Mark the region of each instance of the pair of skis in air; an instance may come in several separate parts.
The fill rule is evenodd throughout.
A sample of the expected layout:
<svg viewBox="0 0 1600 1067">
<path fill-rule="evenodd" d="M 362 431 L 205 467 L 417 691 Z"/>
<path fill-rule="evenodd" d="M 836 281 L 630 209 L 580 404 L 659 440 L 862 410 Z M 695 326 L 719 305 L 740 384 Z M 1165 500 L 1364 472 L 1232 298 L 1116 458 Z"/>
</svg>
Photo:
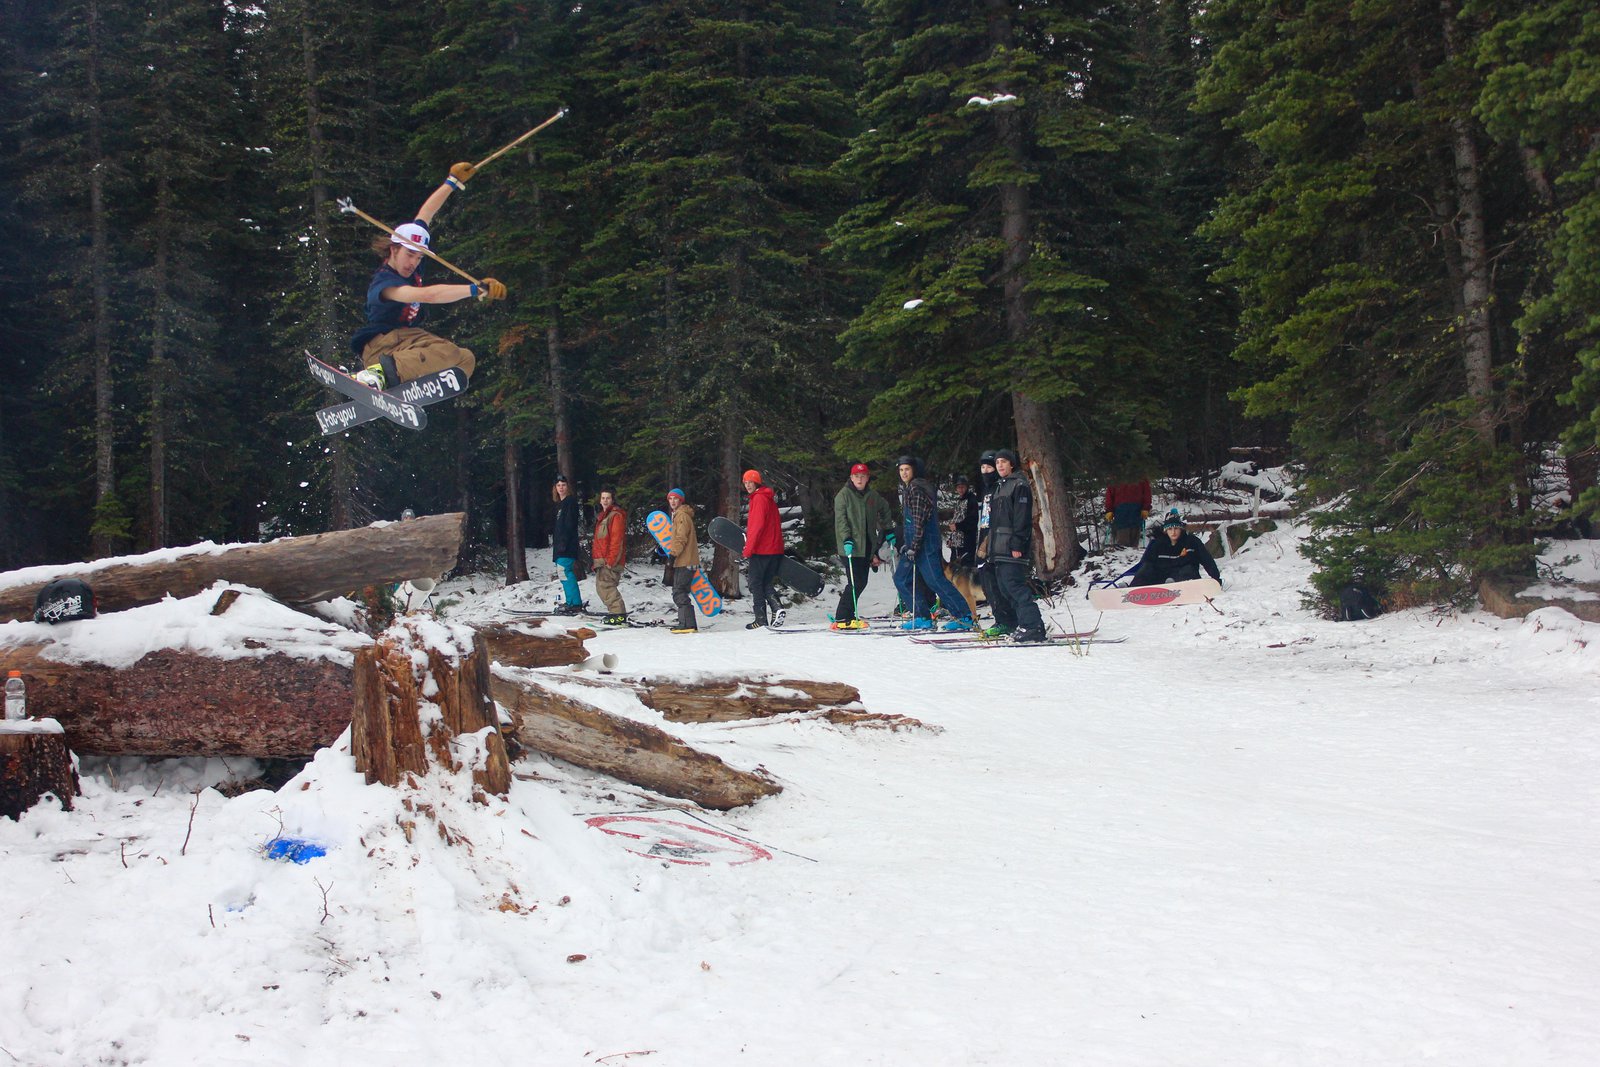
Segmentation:
<svg viewBox="0 0 1600 1067">
<path fill-rule="evenodd" d="M 323 435 L 339 433 L 378 418 L 384 418 L 408 429 L 419 430 L 426 426 L 426 406 L 457 396 L 465 390 L 468 379 L 458 368 L 448 368 L 405 382 L 386 390 L 377 390 L 357 381 L 350 375 L 307 353 L 307 367 L 313 379 L 348 398 L 345 402 L 322 408 L 315 413 Z"/>
</svg>

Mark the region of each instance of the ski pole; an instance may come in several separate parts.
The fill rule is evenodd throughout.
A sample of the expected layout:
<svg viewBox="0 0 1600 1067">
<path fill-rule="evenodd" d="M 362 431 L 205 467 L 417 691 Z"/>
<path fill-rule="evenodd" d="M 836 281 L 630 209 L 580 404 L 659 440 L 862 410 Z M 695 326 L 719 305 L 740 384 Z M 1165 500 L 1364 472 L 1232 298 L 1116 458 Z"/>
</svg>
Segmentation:
<svg viewBox="0 0 1600 1067">
<path fill-rule="evenodd" d="M 528 131 L 475 165 L 474 170 L 480 170 L 490 162 L 509 151 L 560 119 L 566 114 L 568 109 L 563 107 L 542 123 Z"/>
<path fill-rule="evenodd" d="M 392 236 L 397 236 L 394 230 L 375 218 L 356 207 L 350 197 L 337 200 L 340 211 L 347 214 L 353 214 L 377 227 Z M 409 243 L 404 246 L 418 251 L 475 285 L 482 285 L 482 281 L 462 270 L 430 250 L 425 248 L 419 249 Z"/>
</svg>

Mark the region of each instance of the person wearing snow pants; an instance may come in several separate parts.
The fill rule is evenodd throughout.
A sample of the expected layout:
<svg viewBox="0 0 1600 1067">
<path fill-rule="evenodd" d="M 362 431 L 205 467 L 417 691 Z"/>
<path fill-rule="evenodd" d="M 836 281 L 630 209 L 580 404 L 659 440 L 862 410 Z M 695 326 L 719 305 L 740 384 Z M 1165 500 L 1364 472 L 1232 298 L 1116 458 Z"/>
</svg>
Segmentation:
<svg viewBox="0 0 1600 1067">
<path fill-rule="evenodd" d="M 989 563 L 995 574 L 996 593 L 1017 625 L 1012 638 L 1020 642 L 1044 641 L 1046 636 L 1043 620 L 1027 580 L 1030 563 L 1033 510 L 1031 487 L 1026 478 L 1017 472 L 1018 460 L 1017 454 L 1008 448 L 996 452 L 996 470 L 999 478 L 991 498 L 990 515 Z"/>
<path fill-rule="evenodd" d="M 955 622 L 973 623 L 966 599 L 944 576 L 935 491 L 922 473 L 922 461 L 918 457 L 906 456 L 899 460 L 903 517 L 901 559 L 895 571 L 895 583 L 905 603 L 911 606 L 914 620 L 930 620 L 933 597 L 950 613 Z"/>
<path fill-rule="evenodd" d="M 561 571 L 564 602 L 557 610 L 564 614 L 576 614 L 582 610 L 581 594 L 576 577 L 575 564 L 581 550 L 579 533 L 580 511 L 577 499 L 572 494 L 566 475 L 558 475 L 552 490 L 552 499 L 556 506 L 552 539 L 552 560 Z"/>
</svg>

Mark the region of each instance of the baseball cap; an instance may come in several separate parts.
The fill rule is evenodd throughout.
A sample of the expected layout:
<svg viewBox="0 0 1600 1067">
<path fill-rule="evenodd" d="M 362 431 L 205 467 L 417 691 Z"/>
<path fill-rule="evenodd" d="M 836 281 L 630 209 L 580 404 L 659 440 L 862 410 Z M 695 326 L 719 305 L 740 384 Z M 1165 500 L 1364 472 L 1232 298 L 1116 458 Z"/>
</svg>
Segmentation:
<svg viewBox="0 0 1600 1067">
<path fill-rule="evenodd" d="M 408 250 L 426 253 L 429 249 L 430 234 L 426 227 L 418 223 L 406 223 L 396 228 L 391 237 L 391 243 L 400 245 Z"/>
</svg>

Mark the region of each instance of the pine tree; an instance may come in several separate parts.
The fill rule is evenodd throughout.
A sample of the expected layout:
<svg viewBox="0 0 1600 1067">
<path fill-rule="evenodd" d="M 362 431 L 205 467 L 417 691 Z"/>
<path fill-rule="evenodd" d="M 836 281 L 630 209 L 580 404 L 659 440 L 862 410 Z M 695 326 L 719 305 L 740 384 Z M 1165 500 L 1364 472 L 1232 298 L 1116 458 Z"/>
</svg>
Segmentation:
<svg viewBox="0 0 1600 1067">
<path fill-rule="evenodd" d="M 682 485 L 696 501 L 712 501 L 716 513 L 737 517 L 739 473 L 752 465 L 799 480 L 827 454 L 823 435 L 834 394 L 827 371 L 837 319 L 835 279 L 817 255 L 842 191 L 826 167 L 841 150 L 849 119 L 847 42 L 838 6 L 814 0 L 788 0 L 760 5 L 704 1 L 685 4 L 627 3 L 591 15 L 585 64 L 594 79 L 593 98 L 613 121 L 593 149 L 600 160 L 590 172 L 606 207 L 586 251 L 590 267 L 573 297 L 595 338 L 584 347 L 595 379 L 605 379 L 608 417 L 624 439 L 609 468 L 622 476 L 625 499 L 657 498 L 666 484 Z M 716 577 L 730 585 L 735 573 L 720 554 Z"/>
<path fill-rule="evenodd" d="M 1421 599 L 1464 595 L 1477 574 L 1520 565 L 1529 550 L 1506 503 L 1524 479 L 1517 443 L 1525 427 L 1509 392 L 1510 337 L 1498 311 L 1515 292 L 1519 271 L 1489 264 L 1506 253 L 1522 209 L 1510 156 L 1488 141 L 1473 114 L 1477 86 L 1470 63 L 1475 25 L 1456 18 L 1453 3 L 1415 2 L 1362 5 L 1227 0 L 1210 8 L 1204 25 L 1216 51 L 1202 84 L 1201 101 L 1239 133 L 1251 153 L 1207 232 L 1229 243 L 1227 263 L 1218 277 L 1237 286 L 1244 306 L 1238 355 L 1259 379 L 1244 392 L 1251 414 L 1286 414 L 1322 493 L 1338 504 L 1317 517 L 1324 535 L 1311 549 L 1321 568 L 1315 584 L 1326 599 L 1340 585 L 1357 579 Z"/>
<path fill-rule="evenodd" d="M 1150 332 L 1130 329 L 1141 314 L 1136 293 L 1148 285 L 1149 270 L 1130 235 L 1146 205 L 1137 175 L 1151 145 L 1148 128 L 1125 107 L 1131 86 L 1125 5 L 1025 2 L 934 6 L 902 0 L 869 3 L 863 117 L 868 129 L 856 139 L 842 167 L 865 196 L 833 229 L 837 249 L 879 273 L 876 295 L 844 334 L 848 366 L 890 375 L 862 420 L 839 438 L 842 445 L 868 454 L 945 440 L 996 445 L 1012 432 L 1034 479 L 1041 515 L 1036 560 L 1046 577 L 1064 575 L 1077 555 L 1063 426 L 1131 434 L 1141 418 L 1138 408 L 1114 403 L 1118 382 L 1151 363 Z"/>
</svg>

